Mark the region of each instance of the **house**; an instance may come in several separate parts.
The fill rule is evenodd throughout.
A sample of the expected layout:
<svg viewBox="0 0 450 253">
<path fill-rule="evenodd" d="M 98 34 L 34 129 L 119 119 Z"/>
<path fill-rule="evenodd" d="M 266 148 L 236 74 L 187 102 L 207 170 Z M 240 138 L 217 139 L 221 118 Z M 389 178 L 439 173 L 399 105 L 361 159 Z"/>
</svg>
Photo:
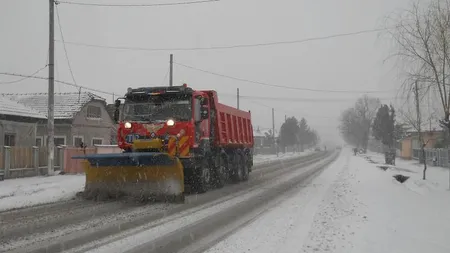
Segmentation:
<svg viewBox="0 0 450 253">
<path fill-rule="evenodd" d="M 113 125 L 111 131 L 111 144 L 117 144 L 117 136 L 118 124 L 117 124 L 114 122 L 113 121 Z M 113 104 L 108 104 L 106 107 L 107 112 L 110 116 L 110 118 L 114 121 L 114 119 L 115 105 Z"/>
<path fill-rule="evenodd" d="M 31 146 L 35 145 L 37 128 L 38 124 L 41 124 L 46 121 L 46 116 L 42 114 L 38 111 L 4 97 L 0 97 L 0 147 L 7 146 Z"/>
<path fill-rule="evenodd" d="M 419 140 L 418 132 L 414 130 L 407 131 L 407 136 L 400 141 L 400 157 L 407 159 L 412 159 L 414 156 L 414 150 L 418 151 L 421 147 Z M 426 144 L 425 148 L 433 148 L 440 139 L 444 131 L 440 128 L 432 128 L 431 130 L 423 131 L 422 133 L 423 139 Z"/>
<path fill-rule="evenodd" d="M 264 142 L 266 138 L 265 134 L 261 131 L 259 127 L 257 129 L 253 131 L 254 141 L 254 147 L 260 147 L 264 146 Z"/>
<path fill-rule="evenodd" d="M 83 143 L 88 146 L 111 143 L 111 130 L 113 126 L 113 122 L 110 116 L 107 112 L 105 99 L 88 92 L 75 92 L 71 93 L 55 93 L 54 120 L 55 118 L 55 145 L 79 146 Z M 0 94 L 4 97 L 23 105 L 31 110 L 37 111 L 36 115 L 42 115 L 46 119 L 48 111 L 48 93 L 27 93 L 25 94 Z M 36 131 L 36 135 L 34 144 L 38 146 L 45 146 L 47 142 L 47 121 L 37 123 Z"/>
</svg>

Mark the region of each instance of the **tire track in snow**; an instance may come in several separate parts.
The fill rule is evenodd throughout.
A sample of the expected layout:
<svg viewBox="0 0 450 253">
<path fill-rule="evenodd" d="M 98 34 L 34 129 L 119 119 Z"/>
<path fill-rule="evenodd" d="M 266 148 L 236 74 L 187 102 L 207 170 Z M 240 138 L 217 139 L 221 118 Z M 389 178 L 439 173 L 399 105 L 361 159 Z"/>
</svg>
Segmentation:
<svg viewBox="0 0 450 253">
<path fill-rule="evenodd" d="M 298 186 L 298 182 L 315 173 L 319 167 L 335 159 L 335 156 L 327 159 L 320 158 L 310 165 L 305 167 L 297 166 L 285 173 L 280 177 L 265 184 L 264 187 L 260 187 L 243 195 L 239 198 L 233 198 L 226 202 L 221 200 L 223 207 L 213 206 L 206 209 L 202 208 L 195 214 L 187 217 L 183 216 L 179 217 L 164 224 L 156 225 L 152 225 L 148 228 L 144 227 L 121 238 L 112 238 L 108 241 L 111 243 L 92 251 L 96 253 L 106 252 L 110 253 L 115 252 L 154 252 L 163 253 L 176 252 L 183 249 L 183 252 L 200 252 L 209 247 L 211 242 L 209 236 L 214 236 L 222 234 L 239 227 L 243 224 L 254 218 L 253 215 L 257 215 L 266 209 L 264 207 L 267 203 L 283 194 L 292 187 Z M 190 245 L 194 247 L 190 249 L 185 249 Z M 197 241 L 206 239 L 201 242 Z"/>
<path fill-rule="evenodd" d="M 313 225 L 309 233 L 308 237 L 303 246 L 302 252 L 350 252 L 354 247 L 353 242 L 353 238 L 358 228 L 354 226 L 365 221 L 365 216 L 361 216 L 355 213 L 355 208 L 360 202 L 355 193 L 351 190 L 349 180 L 354 177 L 349 170 L 349 163 L 350 157 L 348 154 L 346 163 L 343 170 L 339 174 L 332 186 L 328 190 L 318 212 L 315 214 Z M 343 220 L 352 219 L 352 223 Z M 349 225 L 343 226 L 342 223 L 354 225 Z"/>
<path fill-rule="evenodd" d="M 39 248 L 46 252 L 60 252 L 62 248 L 72 248 L 109 235 L 118 233 L 126 229 L 131 229 L 144 223 L 160 219 L 169 214 L 176 213 L 206 203 L 213 205 L 218 198 L 226 196 L 237 197 L 236 192 L 245 190 L 253 185 L 261 184 L 283 173 L 284 169 L 280 169 L 280 164 L 287 166 L 320 158 L 325 154 L 321 152 L 306 156 L 297 157 L 289 159 L 276 161 L 255 166 L 249 182 L 245 182 L 209 192 L 205 194 L 188 196 L 186 205 L 167 204 L 163 207 L 159 204 L 141 207 L 137 207 L 128 203 L 116 202 L 105 203 L 101 202 L 79 201 L 71 201 L 3 212 L 0 215 L 8 226 L 2 231 L 6 236 L 0 243 L 8 250 L 18 249 L 20 253 L 25 249 L 29 252 Z M 23 214 L 26 217 L 22 223 L 14 218 Z M 21 238 L 13 237 L 21 234 Z M 38 221 L 34 221 L 36 216 Z"/>
<path fill-rule="evenodd" d="M 233 234 L 218 243 L 205 252 L 210 253 L 230 253 L 246 251 L 251 252 L 271 253 L 278 252 L 298 252 L 299 247 L 301 249 L 303 241 L 307 236 L 319 204 L 323 196 L 337 173 L 336 170 L 341 168 L 346 158 L 341 155 L 336 161 L 301 183 L 302 187 L 295 189 L 285 197 L 283 201 L 274 208 Z M 292 247 L 292 243 L 297 244 Z"/>
</svg>

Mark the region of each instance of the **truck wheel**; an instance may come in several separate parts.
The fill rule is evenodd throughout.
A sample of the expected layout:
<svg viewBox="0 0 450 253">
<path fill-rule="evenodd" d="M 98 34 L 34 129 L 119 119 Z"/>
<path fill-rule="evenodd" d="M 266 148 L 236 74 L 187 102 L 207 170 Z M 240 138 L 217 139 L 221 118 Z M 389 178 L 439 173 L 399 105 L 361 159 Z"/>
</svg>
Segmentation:
<svg viewBox="0 0 450 253">
<path fill-rule="evenodd" d="M 225 185 L 228 178 L 228 163 L 226 159 L 221 155 L 220 156 L 218 160 L 220 160 L 219 161 L 215 169 L 214 173 L 215 187 L 220 188 L 221 188 Z"/>
<path fill-rule="evenodd" d="M 242 181 L 248 181 L 249 177 L 249 167 L 250 167 L 248 163 L 243 156 L 241 156 L 243 176 L 242 177 Z"/>
<path fill-rule="evenodd" d="M 195 188 L 198 193 L 202 193 L 207 192 L 211 184 L 211 177 L 212 179 L 211 171 L 207 158 L 203 158 L 200 167 L 198 167 L 196 171 L 195 182 L 194 181 Z"/>
<path fill-rule="evenodd" d="M 244 170 L 245 165 L 244 160 L 241 155 L 237 154 L 235 156 L 235 163 L 233 167 L 233 174 L 232 178 L 235 183 L 239 182 L 244 180 L 244 174 L 245 168 Z"/>
</svg>

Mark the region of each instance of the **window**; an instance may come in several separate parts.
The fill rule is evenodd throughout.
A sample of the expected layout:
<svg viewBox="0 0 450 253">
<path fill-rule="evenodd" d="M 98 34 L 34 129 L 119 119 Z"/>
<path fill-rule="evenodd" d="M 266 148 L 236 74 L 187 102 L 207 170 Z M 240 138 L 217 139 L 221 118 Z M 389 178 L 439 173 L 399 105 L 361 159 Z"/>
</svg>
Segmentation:
<svg viewBox="0 0 450 253">
<path fill-rule="evenodd" d="M 41 136 L 37 137 L 36 138 L 35 146 L 39 147 L 42 146 L 43 146 L 43 137 Z"/>
<path fill-rule="evenodd" d="M 54 146 L 57 147 L 57 146 L 66 145 L 66 137 L 64 136 L 55 136 L 54 139 Z M 48 147 L 48 137 L 46 137 L 46 143 Z"/>
<path fill-rule="evenodd" d="M 55 137 L 54 140 L 55 146 L 58 146 L 65 145 L 65 137 Z"/>
<path fill-rule="evenodd" d="M 73 139 L 73 145 L 76 147 L 81 147 L 81 144 L 84 143 L 84 137 L 82 136 L 74 136 Z"/>
<path fill-rule="evenodd" d="M 97 106 L 88 106 L 87 109 L 87 117 L 90 118 L 101 118 L 101 108 Z"/>
<path fill-rule="evenodd" d="M 4 145 L 7 146 L 15 146 L 15 136 L 16 138 L 15 134 L 5 134 L 4 137 Z"/>
<path fill-rule="evenodd" d="M 97 145 L 102 145 L 103 143 L 103 139 L 101 138 L 92 138 L 92 146 Z"/>
</svg>

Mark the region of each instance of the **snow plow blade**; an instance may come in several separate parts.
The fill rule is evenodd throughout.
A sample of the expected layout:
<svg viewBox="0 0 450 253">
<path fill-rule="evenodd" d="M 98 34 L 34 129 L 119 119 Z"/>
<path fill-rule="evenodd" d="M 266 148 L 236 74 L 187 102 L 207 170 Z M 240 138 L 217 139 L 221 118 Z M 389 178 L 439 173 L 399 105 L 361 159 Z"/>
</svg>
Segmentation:
<svg viewBox="0 0 450 253">
<path fill-rule="evenodd" d="M 99 199 L 116 198 L 124 196 L 130 196 L 143 201 L 153 200 L 175 202 L 184 202 L 184 183 L 183 166 L 178 158 L 170 156 L 166 153 L 150 152 L 131 152 L 127 153 L 97 154 L 71 157 L 74 159 L 84 159 L 83 164 L 86 177 L 85 189 L 83 195 L 89 199 Z"/>
</svg>

